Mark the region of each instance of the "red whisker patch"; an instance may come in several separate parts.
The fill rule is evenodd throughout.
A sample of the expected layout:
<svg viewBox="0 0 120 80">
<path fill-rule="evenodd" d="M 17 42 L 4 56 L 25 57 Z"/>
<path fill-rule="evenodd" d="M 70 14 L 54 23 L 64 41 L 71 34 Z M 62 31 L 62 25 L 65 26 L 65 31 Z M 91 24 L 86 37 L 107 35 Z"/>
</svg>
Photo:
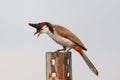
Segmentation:
<svg viewBox="0 0 120 80">
<path fill-rule="evenodd" d="M 44 23 L 41 23 L 40 26 L 43 27 L 47 24 Z"/>
</svg>

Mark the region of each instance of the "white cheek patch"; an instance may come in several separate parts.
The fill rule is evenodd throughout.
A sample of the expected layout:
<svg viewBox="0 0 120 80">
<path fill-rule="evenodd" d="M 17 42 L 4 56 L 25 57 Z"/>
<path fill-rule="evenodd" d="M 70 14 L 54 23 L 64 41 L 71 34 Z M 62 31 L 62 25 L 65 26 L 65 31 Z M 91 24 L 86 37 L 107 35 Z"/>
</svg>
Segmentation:
<svg viewBox="0 0 120 80">
<path fill-rule="evenodd" d="M 49 30 L 47 26 L 46 25 L 41 28 L 42 30 L 41 31 L 42 33 L 46 33 L 50 31 Z"/>
<path fill-rule="evenodd" d="M 43 31 L 46 27 L 47 29 L 47 25 L 44 25 L 42 28 Z"/>
</svg>

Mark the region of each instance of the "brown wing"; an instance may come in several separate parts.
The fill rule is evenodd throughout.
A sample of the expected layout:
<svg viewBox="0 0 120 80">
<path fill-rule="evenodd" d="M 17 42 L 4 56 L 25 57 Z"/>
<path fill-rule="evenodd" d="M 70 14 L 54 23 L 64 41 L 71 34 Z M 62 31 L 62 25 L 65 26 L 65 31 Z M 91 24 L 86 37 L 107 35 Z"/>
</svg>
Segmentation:
<svg viewBox="0 0 120 80">
<path fill-rule="evenodd" d="M 87 50 L 83 43 L 80 41 L 78 37 L 69 30 L 66 28 L 58 25 L 54 25 L 54 27 L 58 34 L 74 42 L 75 44 L 76 42 L 76 45 L 80 46 L 82 49 Z"/>
</svg>

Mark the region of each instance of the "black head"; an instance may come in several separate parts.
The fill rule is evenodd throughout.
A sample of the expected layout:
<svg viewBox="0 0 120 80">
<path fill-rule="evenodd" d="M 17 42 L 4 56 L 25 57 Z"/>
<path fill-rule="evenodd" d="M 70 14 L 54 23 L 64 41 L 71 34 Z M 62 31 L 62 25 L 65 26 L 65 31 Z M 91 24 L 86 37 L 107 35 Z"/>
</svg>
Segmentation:
<svg viewBox="0 0 120 80">
<path fill-rule="evenodd" d="M 32 24 L 34 23 L 30 23 L 28 24 L 36 29 L 36 33 L 35 31 L 34 35 L 38 34 L 38 37 L 42 32 L 43 29 L 44 31 L 44 27 L 48 27 L 51 32 L 53 33 L 53 29 L 51 23 L 47 22 L 40 22 L 42 23 L 38 23 Z"/>
</svg>

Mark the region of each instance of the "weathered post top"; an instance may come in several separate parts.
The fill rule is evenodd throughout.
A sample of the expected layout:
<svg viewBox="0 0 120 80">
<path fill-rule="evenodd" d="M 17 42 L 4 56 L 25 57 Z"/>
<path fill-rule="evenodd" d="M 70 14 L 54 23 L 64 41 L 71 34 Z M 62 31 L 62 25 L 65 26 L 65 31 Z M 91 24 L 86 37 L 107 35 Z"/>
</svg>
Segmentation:
<svg viewBox="0 0 120 80">
<path fill-rule="evenodd" d="M 61 52 L 57 53 L 57 56 L 55 52 L 47 52 L 46 55 L 46 76 L 47 80 L 72 80 L 72 63 L 71 56 L 71 52 L 65 53 L 67 52 Z"/>
</svg>

